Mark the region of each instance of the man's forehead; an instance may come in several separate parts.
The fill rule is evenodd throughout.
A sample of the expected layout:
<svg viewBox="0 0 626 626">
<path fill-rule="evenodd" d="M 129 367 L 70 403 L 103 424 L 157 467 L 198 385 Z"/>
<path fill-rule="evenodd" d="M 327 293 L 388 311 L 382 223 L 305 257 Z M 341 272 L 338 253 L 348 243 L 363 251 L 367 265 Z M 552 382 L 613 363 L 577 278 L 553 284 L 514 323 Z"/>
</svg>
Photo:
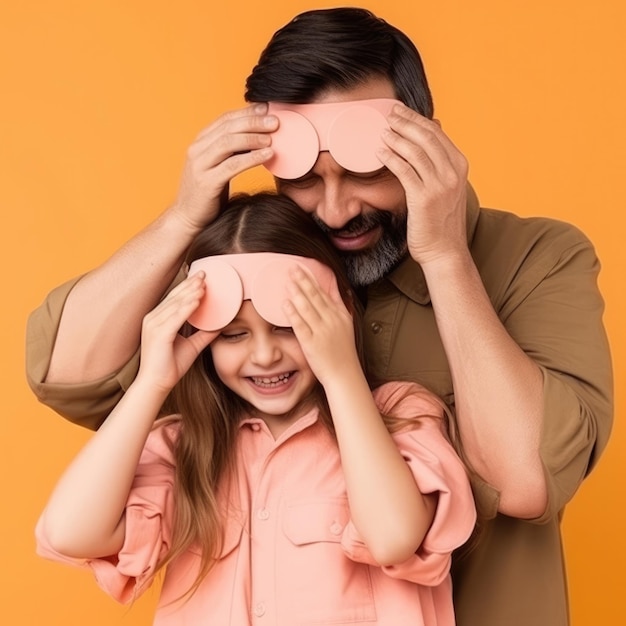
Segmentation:
<svg viewBox="0 0 626 626">
<path fill-rule="evenodd" d="M 378 98 L 388 98 L 393 99 L 397 98 L 396 90 L 391 80 L 385 77 L 372 77 L 359 84 L 348 88 L 332 87 L 324 90 L 313 98 L 312 103 L 348 102 Z"/>
</svg>

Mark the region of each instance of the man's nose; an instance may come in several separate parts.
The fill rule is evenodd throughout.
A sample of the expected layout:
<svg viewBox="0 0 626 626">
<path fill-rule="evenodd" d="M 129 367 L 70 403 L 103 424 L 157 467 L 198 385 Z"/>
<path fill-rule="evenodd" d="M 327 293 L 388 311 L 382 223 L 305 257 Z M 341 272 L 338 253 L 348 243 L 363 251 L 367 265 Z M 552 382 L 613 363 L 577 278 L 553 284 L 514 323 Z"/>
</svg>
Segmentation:
<svg viewBox="0 0 626 626">
<path fill-rule="evenodd" d="M 315 215 L 331 229 L 340 230 L 352 219 L 361 213 L 361 202 L 354 194 L 354 189 L 345 179 L 345 170 L 337 164 L 329 153 L 323 152 L 319 155 L 315 169 L 322 182 L 322 192 L 318 200 L 315 210 Z"/>
</svg>

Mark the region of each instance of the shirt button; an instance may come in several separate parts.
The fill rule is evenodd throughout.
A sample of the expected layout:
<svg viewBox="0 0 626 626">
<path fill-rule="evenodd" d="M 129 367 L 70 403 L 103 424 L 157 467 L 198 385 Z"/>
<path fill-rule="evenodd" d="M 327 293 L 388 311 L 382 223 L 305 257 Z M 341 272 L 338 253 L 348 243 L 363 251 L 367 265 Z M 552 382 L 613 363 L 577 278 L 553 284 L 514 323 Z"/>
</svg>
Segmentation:
<svg viewBox="0 0 626 626">
<path fill-rule="evenodd" d="M 333 535 L 339 535 L 343 531 L 343 527 L 340 523 L 336 522 L 335 522 L 331 525 L 330 530 Z"/>
<path fill-rule="evenodd" d="M 266 610 L 265 603 L 261 602 L 259 602 L 255 605 L 254 609 L 254 613 L 256 617 L 261 617 L 265 614 Z"/>
<path fill-rule="evenodd" d="M 370 326 L 371 332 L 374 334 L 379 334 L 383 329 L 383 325 L 379 322 L 372 322 Z"/>
<path fill-rule="evenodd" d="M 258 518 L 261 520 L 265 520 L 269 519 L 270 515 L 270 513 L 267 509 L 263 508 L 264 509 L 260 509 L 257 513 Z"/>
<path fill-rule="evenodd" d="M 260 425 L 256 423 L 253 423 L 251 426 L 252 430 L 255 431 L 259 431 L 260 429 Z"/>
</svg>

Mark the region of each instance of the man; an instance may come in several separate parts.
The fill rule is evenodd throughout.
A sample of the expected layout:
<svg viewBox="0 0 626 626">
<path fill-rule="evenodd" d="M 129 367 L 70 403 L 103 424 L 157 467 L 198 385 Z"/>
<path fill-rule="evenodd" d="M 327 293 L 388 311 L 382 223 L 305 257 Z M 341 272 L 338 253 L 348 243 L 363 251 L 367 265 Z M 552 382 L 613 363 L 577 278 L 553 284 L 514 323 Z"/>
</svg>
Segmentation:
<svg viewBox="0 0 626 626">
<path fill-rule="evenodd" d="M 392 105 L 376 156 L 382 167 L 365 172 L 343 166 L 331 147 L 322 146 L 311 168 L 300 175 L 277 177 L 277 188 L 313 215 L 344 256 L 352 280 L 366 298 L 366 346 L 370 366 L 377 379 L 414 379 L 441 395 L 452 409 L 451 430 L 469 469 L 482 522 L 474 544 L 453 563 L 456 614 L 459 626 L 560 626 L 568 623 L 567 594 L 559 527 L 563 509 L 606 446 L 612 422 L 612 379 L 610 357 L 602 322 L 603 302 L 597 288 L 598 261 L 590 242 L 572 226 L 546 219 L 522 219 L 505 212 L 482 209 L 467 180 L 467 162 L 434 119 L 431 95 L 417 50 L 404 34 L 365 10 L 348 8 L 313 11 L 300 15 L 275 34 L 247 81 L 247 101 L 285 103 L 288 111 L 303 103 L 335 105 L 339 109 L 363 102 L 397 99 L 407 105 Z M 141 321 L 175 279 L 191 239 L 216 216 L 228 181 L 241 171 L 276 159 L 278 134 L 284 126 L 264 103 L 224 115 L 200 134 L 190 150 L 177 201 L 102 266 L 54 291 L 29 320 L 28 378 L 38 397 L 64 415 L 93 428 L 100 424 L 135 375 Z"/>
</svg>

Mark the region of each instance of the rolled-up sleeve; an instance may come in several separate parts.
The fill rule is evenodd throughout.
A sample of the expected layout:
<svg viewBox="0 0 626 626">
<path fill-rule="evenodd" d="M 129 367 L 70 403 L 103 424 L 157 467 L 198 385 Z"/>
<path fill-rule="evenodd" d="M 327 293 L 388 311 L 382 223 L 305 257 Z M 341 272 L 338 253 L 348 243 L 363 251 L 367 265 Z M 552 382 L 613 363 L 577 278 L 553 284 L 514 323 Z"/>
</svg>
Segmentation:
<svg viewBox="0 0 626 626">
<path fill-rule="evenodd" d="M 526 272 L 512 293 L 502 312 L 503 321 L 509 333 L 542 370 L 544 391 L 543 427 L 541 435 L 540 450 L 548 492 L 548 506 L 544 514 L 534 521 L 541 523 L 555 517 L 576 492 L 582 481 L 596 463 L 608 441 L 613 420 L 613 381 L 610 351 L 603 323 L 604 303 L 597 285 L 600 265 L 592 245 L 576 228 L 563 226 L 557 234 L 551 233 L 550 245 L 559 255 L 547 254 L 541 241 L 535 245 L 542 252 L 540 260 L 534 259 L 540 252 L 528 254 L 534 268 Z"/>
<path fill-rule="evenodd" d="M 433 521 L 420 547 L 412 557 L 402 564 L 382 567 L 386 575 L 428 586 L 438 586 L 449 574 L 452 552 L 468 540 L 474 528 L 476 520 L 476 511 L 468 476 L 460 459 L 443 434 L 441 417 L 424 417 L 414 429 L 401 431 L 393 436 L 397 446 L 412 472 L 419 490 L 425 494 L 436 494 L 437 505 Z M 441 406 L 428 399 L 428 394 L 422 390 L 417 394 L 403 395 L 412 388 L 417 389 L 418 385 L 390 383 L 375 391 L 378 405 L 384 413 L 404 418 L 441 414 Z M 342 545 L 347 555 L 353 560 L 378 566 L 360 536 L 353 523 L 349 522 L 344 530 Z M 399 398 L 399 404 L 393 404 Z"/>
<path fill-rule="evenodd" d="M 26 330 L 26 376 L 28 383 L 38 400 L 72 422 L 93 430 L 97 429 L 121 398 L 136 376 L 139 364 L 139 351 L 119 370 L 99 379 L 83 383 L 67 384 L 46 382 L 53 350 L 64 306 L 70 292 L 81 277 L 77 277 L 61 285 L 52 291 L 41 305 L 29 315 Z"/>
<path fill-rule="evenodd" d="M 48 383 L 46 379 L 64 307 L 70 293 L 81 277 L 79 276 L 59 286 L 49 293 L 43 303 L 30 314 L 26 328 L 26 376 L 28 383 L 38 400 L 68 420 L 81 426 L 94 430 L 100 426 L 119 401 L 135 378 L 139 367 L 139 348 L 123 366 L 107 375 L 96 380 L 78 383 Z M 186 270 L 181 269 L 167 291 L 184 279 Z"/>
<path fill-rule="evenodd" d="M 35 529 L 37 554 L 51 560 L 80 567 L 91 569 L 99 586 L 120 603 L 127 603 L 135 599 L 152 583 L 157 565 L 167 553 L 171 544 L 171 530 L 173 511 L 174 470 L 169 438 L 163 435 L 172 429 L 172 425 L 154 429 L 149 437 L 141 457 L 125 509 L 125 540 L 118 554 L 96 559 L 80 559 L 67 557 L 52 548 L 45 534 L 42 515 Z"/>
</svg>

